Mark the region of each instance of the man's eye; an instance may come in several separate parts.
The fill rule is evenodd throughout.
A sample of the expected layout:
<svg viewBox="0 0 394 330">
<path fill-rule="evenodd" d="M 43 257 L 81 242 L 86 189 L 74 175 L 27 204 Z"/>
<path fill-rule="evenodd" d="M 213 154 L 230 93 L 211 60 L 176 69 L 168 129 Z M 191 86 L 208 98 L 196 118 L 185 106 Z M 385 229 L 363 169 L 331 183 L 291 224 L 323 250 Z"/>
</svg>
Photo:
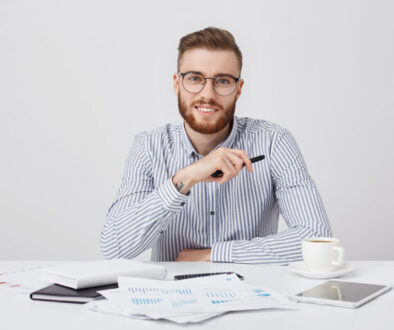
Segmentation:
<svg viewBox="0 0 394 330">
<path fill-rule="evenodd" d="M 193 82 L 200 82 L 202 80 L 200 76 L 195 75 L 193 76 L 188 77 L 188 81 L 189 80 Z"/>
<path fill-rule="evenodd" d="M 226 78 L 219 78 L 221 79 L 217 79 L 217 83 L 220 85 L 226 85 L 230 84 L 230 80 Z"/>
</svg>

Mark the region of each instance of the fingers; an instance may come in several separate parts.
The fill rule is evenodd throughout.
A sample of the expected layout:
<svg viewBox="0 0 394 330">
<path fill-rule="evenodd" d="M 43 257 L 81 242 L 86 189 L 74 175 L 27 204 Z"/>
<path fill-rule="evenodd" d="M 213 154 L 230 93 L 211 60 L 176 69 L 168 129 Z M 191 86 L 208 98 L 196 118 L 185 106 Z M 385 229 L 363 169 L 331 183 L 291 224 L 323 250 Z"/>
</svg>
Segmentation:
<svg viewBox="0 0 394 330">
<path fill-rule="evenodd" d="M 211 182 L 215 181 L 222 184 L 228 181 L 237 175 L 243 168 L 243 163 L 249 171 L 253 171 L 252 164 L 245 151 L 238 149 L 220 148 L 191 165 L 196 168 L 192 171 L 196 182 Z M 215 172 L 215 170 L 221 170 L 224 176 L 215 178 L 211 177 L 211 174 Z"/>
<path fill-rule="evenodd" d="M 237 172 L 239 172 L 243 167 L 243 163 L 244 163 L 243 159 L 231 152 L 227 154 L 227 155 L 235 168 L 236 168 Z"/>
<path fill-rule="evenodd" d="M 243 163 L 245 163 L 245 165 L 250 172 L 252 172 L 253 171 L 252 164 L 249 158 L 244 150 L 236 149 L 228 149 L 230 152 L 231 153 L 235 154 L 242 159 Z"/>
<path fill-rule="evenodd" d="M 238 154 L 232 153 L 227 151 L 223 157 L 224 164 L 222 170 L 224 174 L 223 175 L 218 181 L 221 184 L 228 181 L 237 175 L 242 170 L 245 157 L 241 158 Z"/>
<path fill-rule="evenodd" d="M 223 168 L 222 170 L 224 174 L 223 175 L 219 181 L 220 184 L 222 184 L 228 181 L 237 175 L 239 171 L 235 168 L 234 164 L 227 158 L 225 158 L 223 159 L 224 163 Z"/>
</svg>

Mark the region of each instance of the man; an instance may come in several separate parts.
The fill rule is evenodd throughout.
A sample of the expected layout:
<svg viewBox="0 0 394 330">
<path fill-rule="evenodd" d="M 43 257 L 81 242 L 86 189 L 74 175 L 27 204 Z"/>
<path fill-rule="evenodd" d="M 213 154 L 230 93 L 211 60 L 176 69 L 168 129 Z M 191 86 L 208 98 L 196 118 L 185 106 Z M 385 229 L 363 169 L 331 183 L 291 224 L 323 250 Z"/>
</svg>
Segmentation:
<svg viewBox="0 0 394 330">
<path fill-rule="evenodd" d="M 184 119 L 184 125 L 168 124 L 152 131 L 137 134 L 126 164 L 123 180 L 115 201 L 109 209 L 101 237 L 102 252 L 106 258 L 133 258 L 152 247 L 152 261 L 199 261 L 284 264 L 302 259 L 301 242 L 303 238 L 314 236 L 331 237 L 331 231 L 325 210 L 316 187 L 308 172 L 300 151 L 293 137 L 287 130 L 267 121 L 234 116 L 236 100 L 240 97 L 244 81 L 240 77 L 242 65 L 242 55 L 232 35 L 227 31 L 211 27 L 185 36 L 180 40 L 177 72 L 173 77 L 173 86 L 178 99 L 179 112 Z M 287 230 L 277 234 L 279 210 L 288 226 Z M 264 154 L 264 160 L 251 164 L 250 158 Z M 224 172 L 222 177 L 211 177 L 216 170 Z"/>
</svg>

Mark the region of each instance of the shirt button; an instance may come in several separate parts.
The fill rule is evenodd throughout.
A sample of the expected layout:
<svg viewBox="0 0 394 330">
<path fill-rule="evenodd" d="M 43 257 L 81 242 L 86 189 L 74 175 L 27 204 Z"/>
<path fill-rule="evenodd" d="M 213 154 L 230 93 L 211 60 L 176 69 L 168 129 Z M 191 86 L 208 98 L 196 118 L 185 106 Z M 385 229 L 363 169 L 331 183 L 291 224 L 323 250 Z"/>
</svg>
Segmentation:
<svg viewBox="0 0 394 330">
<path fill-rule="evenodd" d="M 185 202 L 181 202 L 181 204 L 179 205 L 184 206 L 185 204 Z"/>
<path fill-rule="evenodd" d="M 214 211 L 210 211 L 210 214 L 213 215 L 216 213 Z"/>
<path fill-rule="evenodd" d="M 160 234 L 163 234 L 164 232 L 165 231 L 160 231 Z"/>
</svg>

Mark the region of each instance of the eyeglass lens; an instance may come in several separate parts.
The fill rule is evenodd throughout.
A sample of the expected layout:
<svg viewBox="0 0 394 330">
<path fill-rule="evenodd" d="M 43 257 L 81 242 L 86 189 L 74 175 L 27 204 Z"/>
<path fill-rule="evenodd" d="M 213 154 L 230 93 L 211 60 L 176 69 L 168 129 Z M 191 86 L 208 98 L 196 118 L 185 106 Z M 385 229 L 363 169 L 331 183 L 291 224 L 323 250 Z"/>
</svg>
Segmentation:
<svg viewBox="0 0 394 330">
<path fill-rule="evenodd" d="M 217 93 L 223 96 L 229 95 L 233 93 L 236 87 L 236 82 L 232 76 L 226 75 L 220 75 L 215 78 L 213 83 L 213 87 Z M 185 74 L 183 78 L 183 82 L 184 88 L 188 91 L 192 93 L 197 93 L 201 91 L 204 87 L 206 83 L 206 78 L 202 74 L 194 73 L 189 73 Z"/>
</svg>

